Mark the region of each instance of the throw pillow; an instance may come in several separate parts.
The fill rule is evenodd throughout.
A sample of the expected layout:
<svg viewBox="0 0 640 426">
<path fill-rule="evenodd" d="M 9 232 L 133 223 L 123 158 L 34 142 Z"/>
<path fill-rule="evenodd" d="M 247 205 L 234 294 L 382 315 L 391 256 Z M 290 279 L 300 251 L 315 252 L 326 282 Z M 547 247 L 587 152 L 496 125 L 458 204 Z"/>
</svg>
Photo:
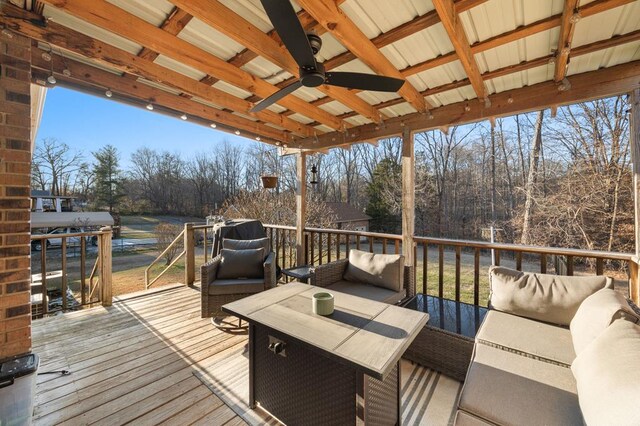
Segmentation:
<svg viewBox="0 0 640 426">
<path fill-rule="evenodd" d="M 267 236 L 263 238 L 246 240 L 229 239 L 225 238 L 222 242 L 222 248 L 226 249 L 239 250 L 264 248 L 265 257 L 269 255 L 270 251 L 270 240 Z"/>
<path fill-rule="evenodd" d="M 343 277 L 346 281 L 365 283 L 399 292 L 402 290 L 404 278 L 404 255 L 377 254 L 351 249 L 349 253 L 349 261 Z"/>
<path fill-rule="evenodd" d="M 584 349 L 576 358 L 572 364 L 571 369 L 576 380 L 579 403 L 586 425 L 607 425 L 628 426 L 640 424 L 640 356 L 640 325 L 634 324 L 628 321 L 615 321 Z"/>
<path fill-rule="evenodd" d="M 631 308 L 622 294 L 612 289 L 602 289 L 585 299 L 578 309 L 570 324 L 571 336 L 576 354 L 579 354 L 590 343 L 594 340 L 617 319 L 623 319 L 636 323 L 640 322 L 640 317 Z"/>
<path fill-rule="evenodd" d="M 264 278 L 264 248 L 241 250 L 232 250 L 223 248 L 220 253 L 221 261 L 217 272 L 216 279 L 231 279 L 254 278 Z"/>
<path fill-rule="evenodd" d="M 559 325 L 568 326 L 581 303 L 590 295 L 603 288 L 612 288 L 614 282 L 610 277 L 600 276 L 562 276 L 546 274 L 526 273 L 502 267 L 493 266 L 489 269 L 490 287 L 490 308 L 516 315 Z"/>
</svg>

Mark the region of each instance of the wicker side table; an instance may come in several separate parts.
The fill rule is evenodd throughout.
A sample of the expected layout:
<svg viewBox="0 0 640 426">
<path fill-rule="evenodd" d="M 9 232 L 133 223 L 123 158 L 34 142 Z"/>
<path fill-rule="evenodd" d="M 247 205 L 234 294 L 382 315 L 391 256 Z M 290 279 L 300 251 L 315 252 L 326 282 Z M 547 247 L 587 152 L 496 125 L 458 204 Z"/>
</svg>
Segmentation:
<svg viewBox="0 0 640 426">
<path fill-rule="evenodd" d="M 404 358 L 433 369 L 460 381 L 464 381 L 472 354 L 475 336 L 479 327 L 487 312 L 486 308 L 426 295 L 418 294 L 403 305 L 406 308 L 430 313 L 430 320 L 404 354 Z"/>
</svg>

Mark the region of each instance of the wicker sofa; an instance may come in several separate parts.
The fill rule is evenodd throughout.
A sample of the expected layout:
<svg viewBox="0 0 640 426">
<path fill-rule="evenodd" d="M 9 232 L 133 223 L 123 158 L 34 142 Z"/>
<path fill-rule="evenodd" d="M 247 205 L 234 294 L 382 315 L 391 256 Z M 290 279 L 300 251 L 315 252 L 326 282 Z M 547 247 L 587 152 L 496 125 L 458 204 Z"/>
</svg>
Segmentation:
<svg viewBox="0 0 640 426">
<path fill-rule="evenodd" d="M 398 303 L 404 299 L 414 295 L 415 291 L 413 267 L 404 265 L 404 257 L 400 255 L 387 255 L 373 254 L 353 249 L 349 253 L 349 258 L 339 260 L 311 268 L 310 284 L 369 299 L 392 304 Z M 354 257 L 359 257 L 359 262 L 374 263 L 378 259 L 389 259 L 396 256 L 401 262 L 401 275 L 398 279 L 400 285 L 393 289 L 387 288 L 370 282 L 360 281 L 349 275 L 350 266 L 350 258 L 353 264 Z M 384 275 L 384 271 L 379 270 L 374 275 Z M 367 274 L 363 273 L 366 279 Z M 366 265 L 363 269 L 367 269 Z"/>
<path fill-rule="evenodd" d="M 494 266 L 490 271 L 491 294 L 490 308 L 476 337 L 473 356 L 458 403 L 455 424 L 463 426 L 527 424 L 532 425 L 640 425 L 640 327 L 640 314 L 621 294 L 612 289 L 612 279 L 605 277 L 563 277 L 540 274 L 528 274 Z"/>
</svg>

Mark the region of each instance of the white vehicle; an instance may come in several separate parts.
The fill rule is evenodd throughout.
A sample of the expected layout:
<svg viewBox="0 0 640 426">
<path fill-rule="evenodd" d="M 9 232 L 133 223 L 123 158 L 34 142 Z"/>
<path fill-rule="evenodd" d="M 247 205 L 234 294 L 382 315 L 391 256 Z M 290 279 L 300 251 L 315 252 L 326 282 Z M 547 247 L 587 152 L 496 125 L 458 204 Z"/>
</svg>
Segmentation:
<svg viewBox="0 0 640 426">
<path fill-rule="evenodd" d="M 61 228 L 56 228 L 45 234 L 41 234 L 39 235 L 56 236 L 45 239 L 41 239 L 33 240 L 31 244 L 32 250 L 37 251 L 42 250 L 42 245 L 46 243 L 46 247 L 60 247 L 62 244 L 62 237 L 66 234 L 74 234 L 84 232 L 86 231 L 82 228 L 70 227 L 59 227 Z M 72 246 L 80 246 L 81 239 L 80 235 L 66 238 L 66 243 L 67 247 Z M 97 245 L 97 236 L 88 236 L 84 237 L 87 243 L 93 245 Z"/>
</svg>

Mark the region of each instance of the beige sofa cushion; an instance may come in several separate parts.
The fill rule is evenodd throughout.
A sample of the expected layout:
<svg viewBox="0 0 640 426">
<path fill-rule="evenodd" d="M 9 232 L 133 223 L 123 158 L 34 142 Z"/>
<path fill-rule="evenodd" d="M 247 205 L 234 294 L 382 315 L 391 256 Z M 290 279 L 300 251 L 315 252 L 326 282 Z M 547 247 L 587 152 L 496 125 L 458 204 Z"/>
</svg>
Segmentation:
<svg viewBox="0 0 640 426">
<path fill-rule="evenodd" d="M 613 323 L 585 348 L 578 355 L 571 368 L 576 378 L 580 405 L 587 425 L 612 425 L 623 426 L 640 425 L 640 325 L 634 324 L 628 321 L 618 320 Z"/>
<path fill-rule="evenodd" d="M 576 353 L 580 353 L 584 348 L 601 334 L 614 321 L 618 319 L 623 319 L 636 323 L 640 322 L 640 318 L 631 308 L 622 294 L 612 289 L 602 289 L 585 299 L 578 309 L 570 324 L 571 333 L 574 346 Z"/>
<path fill-rule="evenodd" d="M 222 248 L 226 249 L 237 250 L 264 248 L 265 258 L 270 252 L 270 241 L 268 237 L 263 238 L 247 240 L 240 240 L 224 238 L 222 242 Z"/>
<path fill-rule="evenodd" d="M 497 310 L 541 321 L 568 326 L 579 306 L 588 296 L 603 288 L 612 288 L 614 282 L 611 278 L 603 276 L 595 276 L 575 277 L 530 273 L 526 273 L 506 268 L 493 266 L 489 271 L 491 291 L 490 298 L 490 306 Z"/>
<path fill-rule="evenodd" d="M 459 402 L 459 408 L 483 420 L 501 425 L 581 425 L 583 421 L 576 392 L 575 381 L 570 369 L 481 344 L 476 344 L 474 350 L 474 354 Z"/>
<path fill-rule="evenodd" d="M 406 296 L 406 292 L 404 288 L 398 292 L 387 289 L 366 284 L 342 280 L 334 283 L 326 288 L 332 290 L 372 300 L 391 304 L 395 304 L 401 300 Z"/>
<path fill-rule="evenodd" d="M 568 368 L 576 357 L 573 347 L 571 333 L 567 328 L 532 320 L 498 311 L 491 310 L 486 315 L 476 337 L 476 342 L 510 351 L 544 361 L 554 363 Z"/>
<path fill-rule="evenodd" d="M 454 424 L 456 426 L 480 426 L 493 425 L 493 423 L 489 423 L 470 414 L 460 410 L 458 410 L 455 417 Z"/>
<path fill-rule="evenodd" d="M 264 248 L 257 249 L 237 250 L 225 249 L 223 248 L 220 253 L 221 259 L 215 279 L 257 278 L 264 278 Z"/>
<path fill-rule="evenodd" d="M 353 282 L 364 283 L 388 289 L 397 292 L 401 291 L 403 287 L 404 265 L 404 255 L 377 254 L 351 249 L 349 253 L 349 261 L 343 277 L 345 280 Z"/>
</svg>

